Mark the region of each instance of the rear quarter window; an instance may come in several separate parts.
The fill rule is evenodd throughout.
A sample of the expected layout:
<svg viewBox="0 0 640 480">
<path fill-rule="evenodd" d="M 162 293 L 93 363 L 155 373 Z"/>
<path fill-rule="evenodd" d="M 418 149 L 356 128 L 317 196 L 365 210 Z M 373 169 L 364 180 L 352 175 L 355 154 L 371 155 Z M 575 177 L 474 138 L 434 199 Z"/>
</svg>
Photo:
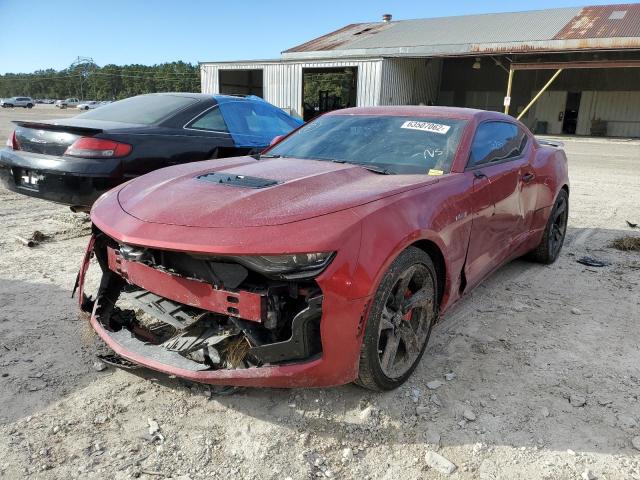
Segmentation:
<svg viewBox="0 0 640 480">
<path fill-rule="evenodd" d="M 527 136 L 525 132 L 515 124 L 508 122 L 492 121 L 480 124 L 476 131 L 472 144 L 467 168 L 471 168 L 476 166 L 509 159 L 519 157 L 523 152 L 526 147 L 527 140 Z"/>
<path fill-rule="evenodd" d="M 188 125 L 188 128 L 210 131 L 223 132 L 228 132 L 228 128 L 221 112 L 218 106 L 215 106 Z"/>
</svg>

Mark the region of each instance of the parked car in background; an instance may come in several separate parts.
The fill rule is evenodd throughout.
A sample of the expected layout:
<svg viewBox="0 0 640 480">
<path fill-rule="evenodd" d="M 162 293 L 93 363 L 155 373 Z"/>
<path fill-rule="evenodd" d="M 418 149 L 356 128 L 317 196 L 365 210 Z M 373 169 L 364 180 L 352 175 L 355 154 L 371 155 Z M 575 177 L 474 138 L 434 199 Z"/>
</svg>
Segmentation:
<svg viewBox="0 0 640 480">
<path fill-rule="evenodd" d="M 62 109 L 67 108 L 73 108 L 80 104 L 81 102 L 79 99 L 75 98 L 68 98 L 64 100 L 58 100 L 55 102 L 55 106 Z"/>
<path fill-rule="evenodd" d="M 354 381 L 371 390 L 390 390 L 404 383 L 419 364 L 437 318 L 502 264 L 526 254 L 545 265 L 557 260 L 567 228 L 569 185 L 566 156 L 561 148 L 539 142 L 522 123 L 502 113 L 447 107 L 375 107 L 338 110 L 317 118 L 279 142 L 258 157 L 243 157 L 175 166 L 147 174 L 109 192 L 95 203 L 91 213 L 93 232 L 79 277 L 80 292 L 93 251 L 103 274 L 94 304 L 82 293 L 81 306 L 91 314 L 91 324 L 104 341 L 124 362 L 211 384 L 283 387 L 329 386 Z"/>
<path fill-rule="evenodd" d="M 85 102 L 78 104 L 76 108 L 80 110 L 88 110 L 97 108 L 103 105 L 103 103 L 102 102 L 94 101 L 85 101 Z"/>
<path fill-rule="evenodd" d="M 11 108 L 16 107 L 31 108 L 35 105 L 35 101 L 30 97 L 10 97 L 12 98 L 2 99 L 0 103 L 3 108 Z"/>
<path fill-rule="evenodd" d="M 13 122 L 18 126 L 8 139 L 7 148 L 0 150 L 0 179 L 11 190 L 28 195 L 69 205 L 75 210 L 86 210 L 104 192 L 127 180 L 162 167 L 213 158 L 220 158 L 258 152 L 267 147 L 274 137 L 288 133 L 303 123 L 257 97 L 217 96 L 194 93 L 159 93 L 133 97 L 106 105 L 73 117 L 55 120 Z"/>
</svg>

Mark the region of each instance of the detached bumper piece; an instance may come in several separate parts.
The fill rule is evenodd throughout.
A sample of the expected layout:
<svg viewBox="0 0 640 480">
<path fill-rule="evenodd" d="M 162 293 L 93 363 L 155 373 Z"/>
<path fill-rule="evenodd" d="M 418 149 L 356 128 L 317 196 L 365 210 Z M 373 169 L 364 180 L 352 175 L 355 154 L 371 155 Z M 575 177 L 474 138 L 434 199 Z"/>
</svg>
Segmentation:
<svg viewBox="0 0 640 480">
<path fill-rule="evenodd" d="M 188 275 L 181 271 L 181 264 L 173 255 L 170 269 L 156 261 L 163 256 L 141 249 L 133 250 L 128 246 L 122 247 L 101 234 L 96 236 L 94 252 L 103 273 L 97 296 L 92 306 L 92 325 L 101 337 L 124 362 L 112 359 L 108 363 L 130 369 L 132 363 L 208 383 L 236 383 L 223 381 L 241 371 L 255 372 L 251 377 L 266 369 L 318 360 L 321 356 L 320 321 L 322 314 L 322 294 L 314 281 L 298 282 L 283 282 L 266 279 L 247 271 L 246 278 L 238 288 L 227 289 Z M 88 259 L 79 276 L 82 284 L 88 263 Z M 192 256 L 183 264 L 189 266 L 195 261 Z M 198 261 L 211 262 L 205 258 Z"/>
</svg>

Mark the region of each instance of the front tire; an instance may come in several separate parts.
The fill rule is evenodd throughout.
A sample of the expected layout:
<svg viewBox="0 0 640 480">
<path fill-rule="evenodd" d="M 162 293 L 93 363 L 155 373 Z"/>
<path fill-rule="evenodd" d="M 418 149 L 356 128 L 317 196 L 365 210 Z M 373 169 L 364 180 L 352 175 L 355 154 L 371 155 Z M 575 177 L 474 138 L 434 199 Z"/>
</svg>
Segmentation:
<svg viewBox="0 0 640 480">
<path fill-rule="evenodd" d="M 395 389 L 406 381 L 418 365 L 427 345 L 432 328 L 437 316 L 437 279 L 433 262 L 427 253 L 415 247 L 409 247 L 396 258 L 385 274 L 377 291 L 369 312 L 360 357 L 358 378 L 355 382 L 365 388 L 376 391 L 382 391 Z"/>
<path fill-rule="evenodd" d="M 551 264 L 555 262 L 558 257 L 564 242 L 568 220 L 569 198 L 567 191 L 561 188 L 551 212 L 540 244 L 528 256 L 533 260 L 545 264 Z"/>
</svg>

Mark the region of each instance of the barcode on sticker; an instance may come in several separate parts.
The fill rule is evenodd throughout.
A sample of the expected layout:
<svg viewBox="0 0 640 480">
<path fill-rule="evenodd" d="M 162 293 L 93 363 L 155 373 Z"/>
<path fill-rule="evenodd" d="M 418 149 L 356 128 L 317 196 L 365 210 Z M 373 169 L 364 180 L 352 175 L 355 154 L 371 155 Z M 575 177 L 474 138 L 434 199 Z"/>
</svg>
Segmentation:
<svg viewBox="0 0 640 480">
<path fill-rule="evenodd" d="M 405 121 L 401 126 L 401 128 L 419 130 L 429 132 L 442 134 L 446 134 L 450 128 L 450 126 L 430 122 L 412 121 Z"/>
</svg>

